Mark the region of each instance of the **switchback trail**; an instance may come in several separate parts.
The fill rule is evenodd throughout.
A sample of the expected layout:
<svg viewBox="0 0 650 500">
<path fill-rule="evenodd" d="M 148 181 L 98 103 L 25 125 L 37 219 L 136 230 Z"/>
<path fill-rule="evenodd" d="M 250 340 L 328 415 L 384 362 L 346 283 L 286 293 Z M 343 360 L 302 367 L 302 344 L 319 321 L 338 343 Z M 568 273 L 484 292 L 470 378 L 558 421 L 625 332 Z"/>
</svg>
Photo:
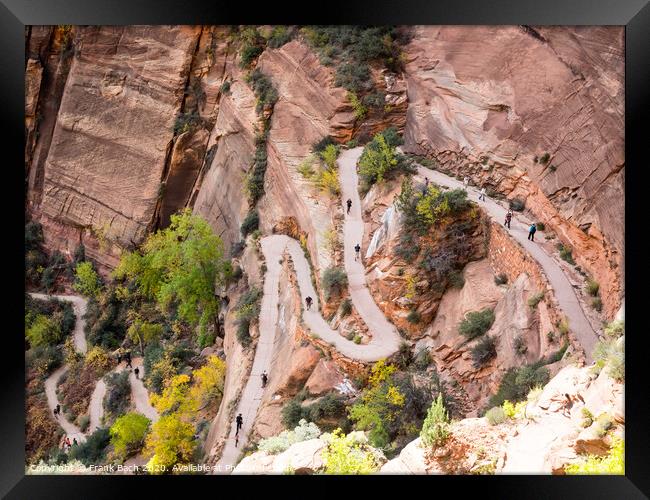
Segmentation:
<svg viewBox="0 0 650 500">
<path fill-rule="evenodd" d="M 557 262 L 541 247 L 536 242 L 528 240 L 528 225 L 521 222 L 513 215 L 509 232 L 510 236 L 520 243 L 527 252 L 541 266 L 553 289 L 561 310 L 566 317 L 569 327 L 584 350 L 587 365 L 594 361 L 592 354 L 599 337 L 587 319 L 573 287 Z M 503 224 L 507 209 L 488 197 L 483 201 L 478 201 L 479 191 L 469 187 L 468 192 L 468 198 L 474 201 L 498 224 Z M 418 175 L 427 178 L 434 183 L 454 189 L 458 188 L 465 189 L 462 182 L 452 177 L 437 171 L 418 166 Z"/>
<path fill-rule="evenodd" d="M 104 412 L 103 405 L 103 400 L 106 393 L 106 386 L 103 376 L 97 383 L 91 396 L 88 411 L 90 422 L 85 433 L 80 430 L 78 426 L 68 421 L 63 413 L 55 418 L 71 441 L 75 437 L 79 443 L 86 441 L 86 436 L 100 427 Z M 34 298 L 44 300 L 55 298 L 59 300 L 72 302 L 76 318 L 74 333 L 74 342 L 76 351 L 83 355 L 87 352 L 87 344 L 85 336 L 85 321 L 84 317 L 87 305 L 87 299 L 79 296 L 65 295 L 49 295 L 38 293 L 29 293 Z M 155 409 L 150 405 L 148 392 L 143 384 L 144 370 L 142 357 L 132 358 L 132 369 L 139 368 L 140 374 L 137 380 L 133 371 L 128 375 L 131 387 L 131 399 L 135 406 L 137 412 L 142 414 L 154 422 L 159 418 Z M 56 393 L 57 383 L 68 369 L 65 365 L 56 370 L 45 380 L 44 385 L 49 407 L 52 412 L 59 403 Z M 126 362 L 122 362 L 111 372 L 120 372 L 126 369 Z"/>
<path fill-rule="evenodd" d="M 366 285 L 365 272 L 361 258 L 355 260 L 355 246 L 363 241 L 364 226 L 358 187 L 357 162 L 363 151 L 362 146 L 341 152 L 338 161 L 344 216 L 344 261 L 352 303 L 372 334 L 369 344 L 355 344 L 330 327 L 319 311 L 318 296 L 313 286 L 310 266 L 298 241 L 285 235 L 272 235 L 260 239 L 267 266 L 259 322 L 259 337 L 252 369 L 235 414 L 242 414 L 243 426 L 240 432 L 238 446 L 235 446 L 236 423 L 232 421 L 230 434 L 227 440 L 215 473 L 230 473 L 248 440 L 263 394 L 260 379 L 261 372 L 270 369 L 278 317 L 280 262 L 286 251 L 291 256 L 303 305 L 307 295 L 314 301 L 310 310 L 303 308 L 302 319 L 311 332 L 327 342 L 348 358 L 364 362 L 370 362 L 389 357 L 398 350 L 401 339 L 394 325 L 389 322 L 377 305 Z M 597 337 L 589 324 L 568 280 L 557 263 L 537 244 L 527 240 L 528 228 L 513 217 L 510 233 L 542 267 L 555 291 L 556 296 L 572 330 L 585 350 L 588 363 Z M 478 192 L 470 190 L 467 197 L 477 202 L 491 218 L 500 223 L 505 219 L 506 209 L 490 199 L 484 202 L 478 202 Z M 439 172 L 419 167 L 417 174 L 443 186 L 463 188 L 462 182 Z M 353 202 L 348 215 L 346 202 L 349 198 Z"/>
</svg>

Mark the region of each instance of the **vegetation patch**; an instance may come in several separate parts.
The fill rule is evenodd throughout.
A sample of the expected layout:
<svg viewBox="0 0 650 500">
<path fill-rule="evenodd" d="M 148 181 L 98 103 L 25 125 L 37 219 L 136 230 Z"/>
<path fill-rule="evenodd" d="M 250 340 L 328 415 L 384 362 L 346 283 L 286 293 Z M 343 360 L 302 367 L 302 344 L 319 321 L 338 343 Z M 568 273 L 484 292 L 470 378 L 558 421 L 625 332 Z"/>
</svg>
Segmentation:
<svg viewBox="0 0 650 500">
<path fill-rule="evenodd" d="M 341 295 L 347 287 L 348 283 L 347 275 L 342 267 L 328 267 L 323 273 L 321 283 L 325 300 L 328 301 L 335 295 Z"/>
<path fill-rule="evenodd" d="M 493 309 L 487 308 L 480 311 L 469 312 L 461 322 L 459 326 L 459 332 L 470 340 L 482 335 L 488 331 L 492 325 L 495 319 L 495 317 Z"/>
<path fill-rule="evenodd" d="M 242 295 L 236 308 L 237 326 L 237 339 L 244 347 L 248 347 L 251 341 L 250 332 L 250 326 L 258 320 L 261 304 L 262 290 L 254 287 L 250 289 Z"/>
</svg>

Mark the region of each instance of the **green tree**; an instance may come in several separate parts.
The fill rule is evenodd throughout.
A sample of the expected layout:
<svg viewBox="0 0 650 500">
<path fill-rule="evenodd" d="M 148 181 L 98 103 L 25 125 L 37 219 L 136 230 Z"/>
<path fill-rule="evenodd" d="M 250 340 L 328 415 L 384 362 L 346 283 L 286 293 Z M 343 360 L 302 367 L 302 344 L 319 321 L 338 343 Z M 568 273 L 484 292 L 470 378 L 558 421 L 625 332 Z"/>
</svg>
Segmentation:
<svg viewBox="0 0 650 500">
<path fill-rule="evenodd" d="M 377 134 L 369 145 L 365 149 L 359 161 L 359 172 L 366 184 L 371 185 L 377 183 L 381 183 L 385 178 L 388 172 L 396 167 L 398 162 L 394 149 L 389 146 L 382 134 Z"/>
<path fill-rule="evenodd" d="M 153 474 L 163 473 L 163 467 L 168 470 L 176 464 L 190 463 L 196 444 L 193 425 L 182 420 L 178 414 L 164 415 L 153 424 L 151 432 L 146 436 L 144 454 L 152 457 L 147 464 Z"/>
<path fill-rule="evenodd" d="M 156 342 L 161 336 L 163 332 L 163 328 L 161 324 L 152 323 L 136 318 L 127 330 L 127 335 L 130 340 L 135 343 L 136 341 L 140 346 L 141 351 L 144 356 L 144 346 L 153 342 Z"/>
<path fill-rule="evenodd" d="M 43 315 L 38 315 L 34 317 L 32 313 L 28 313 L 26 317 L 26 326 L 25 335 L 29 343 L 32 348 L 37 347 L 51 345 L 55 344 L 61 340 L 62 336 L 60 325 L 53 318 L 49 318 Z"/>
<path fill-rule="evenodd" d="M 84 261 L 79 263 L 76 265 L 75 276 L 75 280 L 73 287 L 75 290 L 85 296 L 90 297 L 97 298 L 101 290 L 101 284 L 100 279 L 91 262 Z"/>
<path fill-rule="evenodd" d="M 322 159 L 328 168 L 333 170 L 337 168 L 336 162 L 339 152 L 338 148 L 333 144 L 329 144 L 320 154 Z"/>
<path fill-rule="evenodd" d="M 357 429 L 369 431 L 370 442 L 376 447 L 383 448 L 389 444 L 391 437 L 389 431 L 389 426 L 399 415 L 400 410 L 404 405 L 405 398 L 393 379 L 393 374 L 397 369 L 392 365 L 387 365 L 384 360 L 380 360 L 372 366 L 368 389 L 364 391 L 360 402 L 355 403 L 349 410 L 350 419 L 355 422 Z"/>
<path fill-rule="evenodd" d="M 223 243 L 203 218 L 192 214 L 190 210 L 186 209 L 180 213 L 172 215 L 170 226 L 149 236 L 143 246 L 141 252 L 131 252 L 124 255 L 114 273 L 116 278 L 127 278 L 135 280 L 141 292 L 147 297 L 155 299 L 161 311 L 166 312 L 173 305 L 177 306 L 178 316 L 192 326 L 200 325 L 203 332 L 209 323 L 218 320 L 218 307 L 217 286 L 223 286 L 233 269 L 229 261 L 224 258 Z"/>
<path fill-rule="evenodd" d="M 132 412 L 121 416 L 114 422 L 110 429 L 111 442 L 117 455 L 124 458 L 131 454 L 140 450 L 144 442 L 144 439 L 151 422 L 148 418 L 138 413 Z"/>
<path fill-rule="evenodd" d="M 449 435 L 449 417 L 443 402 L 441 392 L 428 411 L 427 416 L 423 424 L 420 436 L 424 445 L 428 447 L 434 447 L 442 445 L 447 439 Z"/>
</svg>

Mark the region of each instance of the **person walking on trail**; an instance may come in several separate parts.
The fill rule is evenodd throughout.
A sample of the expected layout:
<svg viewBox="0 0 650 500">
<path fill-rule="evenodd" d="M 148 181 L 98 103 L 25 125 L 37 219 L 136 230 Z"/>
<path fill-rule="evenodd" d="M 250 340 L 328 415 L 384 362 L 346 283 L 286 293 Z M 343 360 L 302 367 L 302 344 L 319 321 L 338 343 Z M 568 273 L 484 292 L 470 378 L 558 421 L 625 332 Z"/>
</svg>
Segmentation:
<svg viewBox="0 0 650 500">
<path fill-rule="evenodd" d="M 126 361 L 127 365 L 127 367 L 132 368 L 131 360 L 131 356 L 130 352 L 127 352 L 125 356 Z"/>
<path fill-rule="evenodd" d="M 463 180 L 464 188 L 467 189 L 469 185 L 469 179 L 466 175 Z"/>
<path fill-rule="evenodd" d="M 117 356 L 117 363 L 120 364 L 122 360 L 122 356 L 123 355 L 119 354 Z"/>
<path fill-rule="evenodd" d="M 262 375 L 261 373 L 262 387 L 263 389 L 266 385 L 268 378 L 266 371 L 263 371 Z"/>
<path fill-rule="evenodd" d="M 361 246 L 357 243 L 354 248 L 355 250 L 355 261 L 357 261 L 359 257 Z"/>
<path fill-rule="evenodd" d="M 537 229 L 535 223 L 533 223 L 529 228 L 528 240 L 534 241 L 534 235 Z"/>
<path fill-rule="evenodd" d="M 347 215 L 348 213 L 349 215 L 352 204 L 352 200 L 350 199 L 348 199 L 346 203 L 347 207 Z"/>
<path fill-rule="evenodd" d="M 311 310 L 310 309 L 311 306 L 313 301 L 311 297 L 311 296 L 307 296 L 305 299 L 307 310 Z"/>
<path fill-rule="evenodd" d="M 506 215 L 504 225 L 508 227 L 509 230 L 510 228 L 512 216 L 512 211 L 510 210 L 509 209 Z"/>
<path fill-rule="evenodd" d="M 570 396 L 569 394 L 565 393 L 565 400 L 563 404 L 563 408 L 562 411 L 563 415 L 570 419 L 571 416 L 571 409 L 573 406 L 573 401 Z"/>
<path fill-rule="evenodd" d="M 238 447 L 239 439 L 237 434 L 236 433 L 235 440 L 235 445 L 236 449 Z"/>
<path fill-rule="evenodd" d="M 485 195 L 486 197 L 486 189 L 487 188 L 483 187 L 480 192 L 478 200 L 481 201 L 481 200 L 484 201 L 486 200 Z"/>
<path fill-rule="evenodd" d="M 66 437 L 65 440 L 65 449 L 68 450 L 70 449 L 71 445 L 71 443 L 69 437 Z"/>
<path fill-rule="evenodd" d="M 135 376 L 137 380 L 139 377 L 139 369 L 137 366 L 134 370 Z"/>
<path fill-rule="evenodd" d="M 54 410 L 53 411 L 55 418 L 58 418 L 59 414 L 60 416 L 60 411 L 61 409 L 60 404 L 57 404 Z"/>
<path fill-rule="evenodd" d="M 236 418 L 236 436 L 238 436 L 239 432 L 243 425 L 243 418 L 241 413 L 239 413 Z"/>
<path fill-rule="evenodd" d="M 73 442 L 72 444 L 73 446 L 77 446 L 78 444 L 77 440 L 75 439 L 77 438 L 73 438 Z"/>
</svg>

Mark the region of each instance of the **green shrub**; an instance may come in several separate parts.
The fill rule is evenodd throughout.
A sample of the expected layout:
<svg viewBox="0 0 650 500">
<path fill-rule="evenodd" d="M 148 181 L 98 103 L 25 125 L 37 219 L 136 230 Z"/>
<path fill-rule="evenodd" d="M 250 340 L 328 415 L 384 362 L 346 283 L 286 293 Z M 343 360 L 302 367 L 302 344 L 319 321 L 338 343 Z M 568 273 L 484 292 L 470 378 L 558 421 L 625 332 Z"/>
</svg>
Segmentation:
<svg viewBox="0 0 650 500">
<path fill-rule="evenodd" d="M 545 295 L 543 291 L 539 291 L 541 292 L 536 293 L 528 299 L 528 304 L 531 309 L 534 309 L 539 303 L 539 302 L 543 300 L 544 296 Z"/>
<path fill-rule="evenodd" d="M 549 169 L 553 172 L 555 172 L 557 169 L 558 168 L 554 165 L 550 165 Z"/>
<path fill-rule="evenodd" d="M 77 424 L 82 433 L 86 431 L 88 427 L 90 422 L 90 418 L 89 415 L 85 414 L 84 415 L 80 415 L 77 419 Z"/>
<path fill-rule="evenodd" d="M 479 368 L 486 364 L 490 360 L 496 356 L 496 338 L 492 336 L 485 336 L 472 347 L 471 352 L 473 363 L 475 368 Z"/>
<path fill-rule="evenodd" d="M 613 419 L 611 415 L 605 412 L 597 417 L 594 422 L 596 434 L 600 437 L 604 437 L 609 429 L 613 427 Z"/>
<path fill-rule="evenodd" d="M 203 120 L 198 113 L 199 112 L 193 111 L 195 112 L 179 112 L 174 123 L 173 131 L 175 135 L 179 135 L 191 130 L 199 127 L 203 125 Z"/>
<path fill-rule="evenodd" d="M 469 312 L 461 322 L 459 326 L 459 332 L 470 340 L 484 334 L 489 330 L 493 323 L 495 318 L 494 311 L 488 308 L 482 309 L 484 310 L 473 312 Z"/>
<path fill-rule="evenodd" d="M 30 348 L 25 355 L 26 365 L 44 377 L 51 373 L 63 363 L 63 355 L 60 349 L 53 345 L 48 344 Z"/>
<path fill-rule="evenodd" d="M 252 288 L 243 294 L 238 303 L 236 308 L 237 326 L 237 330 L 236 335 L 238 340 L 243 347 L 247 347 L 251 344 L 250 325 L 259 317 L 262 292 L 259 288 Z"/>
<path fill-rule="evenodd" d="M 231 82 L 227 80 L 223 82 L 220 87 L 220 90 L 222 94 L 229 94 L 230 92 L 231 86 Z"/>
<path fill-rule="evenodd" d="M 361 336 L 357 334 L 357 335 L 354 336 L 353 341 L 356 344 L 361 344 L 362 338 Z"/>
<path fill-rule="evenodd" d="M 284 405 L 281 411 L 282 422 L 285 428 L 289 429 L 296 427 L 301 420 L 309 417 L 309 412 L 308 408 L 303 408 L 300 402 L 295 398 Z"/>
<path fill-rule="evenodd" d="M 105 412 L 110 417 L 114 418 L 126 412 L 130 404 L 131 388 L 129 377 L 129 371 L 125 371 L 109 373 L 106 377 L 106 395 L 103 404 Z"/>
<path fill-rule="evenodd" d="M 279 48 L 290 41 L 293 35 L 293 30 L 291 30 L 286 26 L 279 25 L 281 26 L 274 26 L 270 34 L 268 39 L 267 44 L 270 48 Z"/>
<path fill-rule="evenodd" d="M 547 331 L 547 341 L 550 343 L 554 343 L 556 339 L 555 337 L 555 333 L 553 331 L 549 331 L 548 333 Z"/>
<path fill-rule="evenodd" d="M 550 158 L 550 154 L 547 152 L 546 152 L 540 157 L 539 162 L 543 164 L 549 163 L 548 162 Z"/>
<path fill-rule="evenodd" d="M 590 410 L 586 407 L 582 407 L 581 414 L 583 418 L 581 422 L 581 427 L 586 428 L 590 427 L 592 425 L 593 421 L 593 415 Z"/>
<path fill-rule="evenodd" d="M 432 361 L 430 353 L 427 348 L 423 348 L 416 354 L 414 360 L 413 364 L 417 370 L 422 371 L 426 370 Z"/>
<path fill-rule="evenodd" d="M 538 362 L 537 363 L 516 368 L 510 368 L 503 376 L 496 394 L 491 397 L 489 401 L 489 406 L 501 406 L 506 399 L 514 403 L 525 399 L 530 391 L 537 386 L 544 387 L 550 378 L 549 370 Z"/>
<path fill-rule="evenodd" d="M 233 243 L 231 247 L 231 251 L 230 252 L 232 257 L 238 257 L 242 254 L 246 247 L 246 243 L 244 240 L 240 240 L 240 241 Z"/>
<path fill-rule="evenodd" d="M 346 299 L 342 302 L 341 307 L 341 314 L 340 312 L 341 317 L 345 317 L 349 315 L 352 311 L 352 303 L 350 299 Z"/>
<path fill-rule="evenodd" d="M 462 289 L 465 283 L 464 277 L 462 273 L 463 272 L 456 271 L 452 271 L 448 276 L 450 285 L 454 288 L 461 289 Z"/>
<path fill-rule="evenodd" d="M 99 428 L 90 435 L 84 443 L 79 443 L 71 448 L 69 454 L 69 460 L 80 460 L 84 465 L 89 466 L 93 464 L 99 464 L 103 462 L 105 458 L 105 451 L 110 441 L 109 428 Z"/>
<path fill-rule="evenodd" d="M 559 249 L 560 257 L 567 262 L 572 265 L 576 265 L 572 255 L 572 251 L 571 248 L 564 245 L 558 242 L 557 247 L 558 251 Z"/>
<path fill-rule="evenodd" d="M 347 275 L 342 267 L 328 267 L 323 273 L 321 282 L 325 299 L 327 302 L 335 294 L 342 294 L 348 284 Z"/>
<path fill-rule="evenodd" d="M 528 349 L 525 340 L 522 335 L 518 335 L 514 340 L 514 348 L 516 353 L 522 356 L 526 354 Z"/>
<path fill-rule="evenodd" d="M 598 296 L 599 290 L 599 283 L 591 279 L 589 279 L 586 284 L 585 291 L 590 295 L 594 297 Z"/>
<path fill-rule="evenodd" d="M 382 134 L 390 147 L 394 147 L 402 145 L 404 143 L 403 139 L 401 135 L 396 128 L 391 126 L 383 131 Z M 383 101 L 382 104 L 383 106 Z"/>
<path fill-rule="evenodd" d="M 503 285 L 507 283 L 508 282 L 508 278 L 506 274 L 505 273 L 501 273 L 496 276 L 495 276 L 494 280 L 496 285 Z"/>
<path fill-rule="evenodd" d="M 486 412 L 485 416 L 490 424 L 493 426 L 498 425 L 506 421 L 506 416 L 504 411 L 502 407 L 494 407 Z"/>
<path fill-rule="evenodd" d="M 604 328 L 604 332 L 607 338 L 611 339 L 615 339 L 620 337 L 624 335 L 625 330 L 624 321 L 622 320 L 617 320 L 610 323 Z"/>
<path fill-rule="evenodd" d="M 609 340 L 602 340 L 597 343 L 593 353 L 595 364 L 593 370 L 599 374 L 601 370 L 606 369 L 606 373 L 611 377 L 618 381 L 623 382 L 625 379 L 625 366 L 624 343 L 619 339 L 613 339 Z"/>
<path fill-rule="evenodd" d="M 603 304 L 601 298 L 599 297 L 594 297 L 591 302 L 591 305 L 593 309 L 601 313 Z"/>
<path fill-rule="evenodd" d="M 278 99 L 278 94 L 271 81 L 268 77 L 261 72 L 259 68 L 257 68 L 249 74 L 246 80 L 252 88 L 257 98 L 256 111 L 260 115 L 265 108 L 273 108 Z"/>
<path fill-rule="evenodd" d="M 437 447 L 443 445 L 450 435 L 449 424 L 450 419 L 443 403 L 442 393 L 439 393 L 437 398 L 428 411 L 421 430 L 420 437 L 422 442 L 426 447 L 431 448 Z"/>
<path fill-rule="evenodd" d="M 421 316 L 419 312 L 415 310 L 411 310 L 408 314 L 406 319 L 409 323 L 416 324 L 420 322 L 421 320 Z"/>
<path fill-rule="evenodd" d="M 524 210 L 525 206 L 525 201 L 521 199 L 517 198 L 513 198 L 515 199 L 509 200 L 509 207 L 511 210 L 520 212 Z"/>
<path fill-rule="evenodd" d="M 259 214 L 257 210 L 251 210 L 247 215 L 241 225 L 240 229 L 241 233 L 244 238 L 249 234 L 257 229 L 259 225 Z"/>
<path fill-rule="evenodd" d="M 312 151 L 316 153 L 319 153 L 325 150 L 328 146 L 332 145 L 336 146 L 336 142 L 330 135 L 324 137 L 324 138 L 317 142 L 312 145 Z"/>
<path fill-rule="evenodd" d="M 545 229 L 545 224 L 542 222 L 536 222 L 536 227 L 538 231 L 544 231 Z"/>
</svg>

